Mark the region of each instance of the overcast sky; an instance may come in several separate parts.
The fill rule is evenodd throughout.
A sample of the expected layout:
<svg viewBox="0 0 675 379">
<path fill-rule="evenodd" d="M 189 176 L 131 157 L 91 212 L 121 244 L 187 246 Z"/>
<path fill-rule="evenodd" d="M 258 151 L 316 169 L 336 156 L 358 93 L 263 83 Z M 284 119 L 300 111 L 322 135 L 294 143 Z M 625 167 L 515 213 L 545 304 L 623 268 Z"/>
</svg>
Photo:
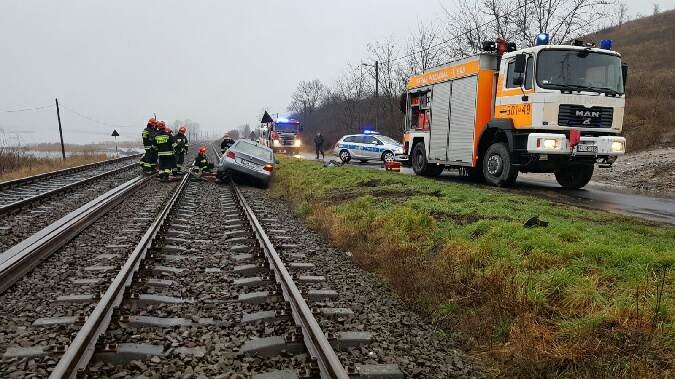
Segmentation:
<svg viewBox="0 0 675 379">
<path fill-rule="evenodd" d="M 265 106 L 273 112 L 284 112 L 297 81 L 318 78 L 329 84 L 344 70 L 347 63 L 361 63 L 368 43 L 392 36 L 403 41 L 419 20 L 435 19 L 442 11 L 441 3 L 452 8 L 453 0 L 419 0 L 414 7 L 410 0 L 271 1 L 188 0 L 0 0 L 0 127 L 13 136 L 20 135 L 22 142 L 58 142 L 58 132 L 55 109 L 49 108 L 36 111 L 10 112 L 5 111 L 52 105 L 56 96 L 63 105 L 61 114 L 66 142 L 81 143 L 108 140 L 113 128 L 117 128 L 123 139 L 136 138 L 148 117 L 157 112 L 159 118 L 170 121 L 189 118 L 200 123 L 202 128 L 220 133 L 246 123 L 256 125 Z M 664 10 L 673 8 L 675 0 L 630 0 L 630 14 L 650 14 L 655 1 Z"/>
</svg>

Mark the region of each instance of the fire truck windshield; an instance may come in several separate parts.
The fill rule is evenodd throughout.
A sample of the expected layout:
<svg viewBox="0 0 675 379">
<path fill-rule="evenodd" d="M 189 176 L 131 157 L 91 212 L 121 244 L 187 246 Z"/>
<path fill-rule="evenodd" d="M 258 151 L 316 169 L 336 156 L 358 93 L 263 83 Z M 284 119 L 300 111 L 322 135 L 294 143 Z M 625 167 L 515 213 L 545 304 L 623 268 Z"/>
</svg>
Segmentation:
<svg viewBox="0 0 675 379">
<path fill-rule="evenodd" d="M 275 131 L 282 133 L 295 133 L 299 132 L 300 128 L 300 124 L 296 123 L 277 123 L 275 126 Z"/>
<path fill-rule="evenodd" d="M 536 77 L 539 87 L 564 91 L 589 91 L 616 95 L 624 93 L 621 64 L 619 56 L 585 50 L 544 50 L 539 53 L 537 62 Z"/>
</svg>

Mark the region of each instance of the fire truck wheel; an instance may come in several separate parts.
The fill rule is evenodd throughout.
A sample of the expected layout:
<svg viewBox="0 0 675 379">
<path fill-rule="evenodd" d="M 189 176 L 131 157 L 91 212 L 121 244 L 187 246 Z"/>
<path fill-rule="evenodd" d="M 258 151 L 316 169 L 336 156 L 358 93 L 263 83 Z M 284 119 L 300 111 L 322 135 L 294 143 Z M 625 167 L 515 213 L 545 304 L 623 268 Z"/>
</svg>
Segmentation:
<svg viewBox="0 0 675 379">
<path fill-rule="evenodd" d="M 431 164 L 427 161 L 425 148 L 424 143 L 418 142 L 413 148 L 411 156 L 411 162 L 413 170 L 416 175 L 430 177 L 435 177 L 440 175 L 443 171 L 445 167 L 443 165 Z"/>
<path fill-rule="evenodd" d="M 343 163 L 347 163 L 351 160 L 351 156 L 348 150 L 341 150 L 339 154 L 339 156 L 341 160 Z"/>
<path fill-rule="evenodd" d="M 563 187 L 567 189 L 579 189 L 585 186 L 591 179 L 594 169 L 594 165 L 590 164 L 585 164 L 583 165 L 571 165 L 563 169 L 558 170 L 554 172 L 555 177 L 558 183 Z"/>
<path fill-rule="evenodd" d="M 506 143 L 498 142 L 491 145 L 487 150 L 483 158 L 483 175 L 487 183 L 496 186 L 510 186 L 514 184 L 518 175 L 518 170 L 511 163 L 511 158 Z"/>
</svg>

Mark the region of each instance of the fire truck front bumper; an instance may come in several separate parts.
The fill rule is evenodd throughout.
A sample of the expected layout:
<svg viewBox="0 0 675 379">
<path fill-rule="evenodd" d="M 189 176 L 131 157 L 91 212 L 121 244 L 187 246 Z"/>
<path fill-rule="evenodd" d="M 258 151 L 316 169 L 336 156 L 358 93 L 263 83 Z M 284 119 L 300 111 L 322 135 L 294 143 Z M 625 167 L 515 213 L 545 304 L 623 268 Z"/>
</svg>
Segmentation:
<svg viewBox="0 0 675 379">
<path fill-rule="evenodd" d="M 566 135 L 559 133 L 532 133 L 528 135 L 527 146 L 528 153 L 535 154 L 568 155 L 572 156 L 597 157 L 621 156 L 625 154 L 626 141 L 624 137 L 618 136 L 582 136 L 578 144 L 572 148 Z"/>
</svg>

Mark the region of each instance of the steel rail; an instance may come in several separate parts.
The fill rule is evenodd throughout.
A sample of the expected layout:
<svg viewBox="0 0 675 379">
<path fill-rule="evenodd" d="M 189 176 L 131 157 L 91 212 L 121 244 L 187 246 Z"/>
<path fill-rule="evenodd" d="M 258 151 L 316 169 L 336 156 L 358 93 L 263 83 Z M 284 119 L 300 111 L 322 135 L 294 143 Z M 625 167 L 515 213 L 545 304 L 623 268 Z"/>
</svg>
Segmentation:
<svg viewBox="0 0 675 379">
<path fill-rule="evenodd" d="M 108 164 L 115 163 L 134 158 L 140 157 L 144 154 L 135 154 L 129 156 L 111 159 L 92 163 L 68 168 L 49 172 L 12 180 L 0 182 L 0 192 L 11 188 L 41 180 L 50 178 L 56 176 L 82 171 L 88 169 L 97 167 Z"/>
<path fill-rule="evenodd" d="M 139 177 L 128 181 L 89 202 L 0 254 L 0 294 L 6 290 L 43 260 L 65 245 L 87 227 L 121 202 L 124 198 L 147 182 L 148 178 Z"/>
<path fill-rule="evenodd" d="M 304 342 L 312 357 L 316 358 L 322 378 L 333 378 L 348 379 L 349 377 L 346 371 L 312 313 L 301 293 L 266 233 L 254 213 L 236 184 L 232 184 L 234 191 L 239 202 L 256 235 L 262 249 L 263 249 L 276 278 L 280 285 L 285 299 L 290 305 L 294 320 L 301 329 L 304 336 Z"/>
<path fill-rule="evenodd" d="M 113 310 L 122 303 L 125 288 L 131 285 L 134 273 L 138 271 L 140 266 L 157 235 L 186 185 L 189 175 L 185 175 L 170 199 L 143 236 L 104 294 L 75 337 L 51 374 L 48 378 L 72 378 L 76 376 L 79 370 L 84 370 L 95 351 L 95 346 L 99 336 L 103 334 L 111 322 Z"/>
<path fill-rule="evenodd" d="M 2 215 L 36 201 L 68 190 L 80 185 L 100 179 L 131 168 L 138 165 L 135 163 L 131 163 L 122 167 L 105 172 L 70 184 L 29 197 L 6 205 L 0 206 L 0 215 Z"/>
</svg>

